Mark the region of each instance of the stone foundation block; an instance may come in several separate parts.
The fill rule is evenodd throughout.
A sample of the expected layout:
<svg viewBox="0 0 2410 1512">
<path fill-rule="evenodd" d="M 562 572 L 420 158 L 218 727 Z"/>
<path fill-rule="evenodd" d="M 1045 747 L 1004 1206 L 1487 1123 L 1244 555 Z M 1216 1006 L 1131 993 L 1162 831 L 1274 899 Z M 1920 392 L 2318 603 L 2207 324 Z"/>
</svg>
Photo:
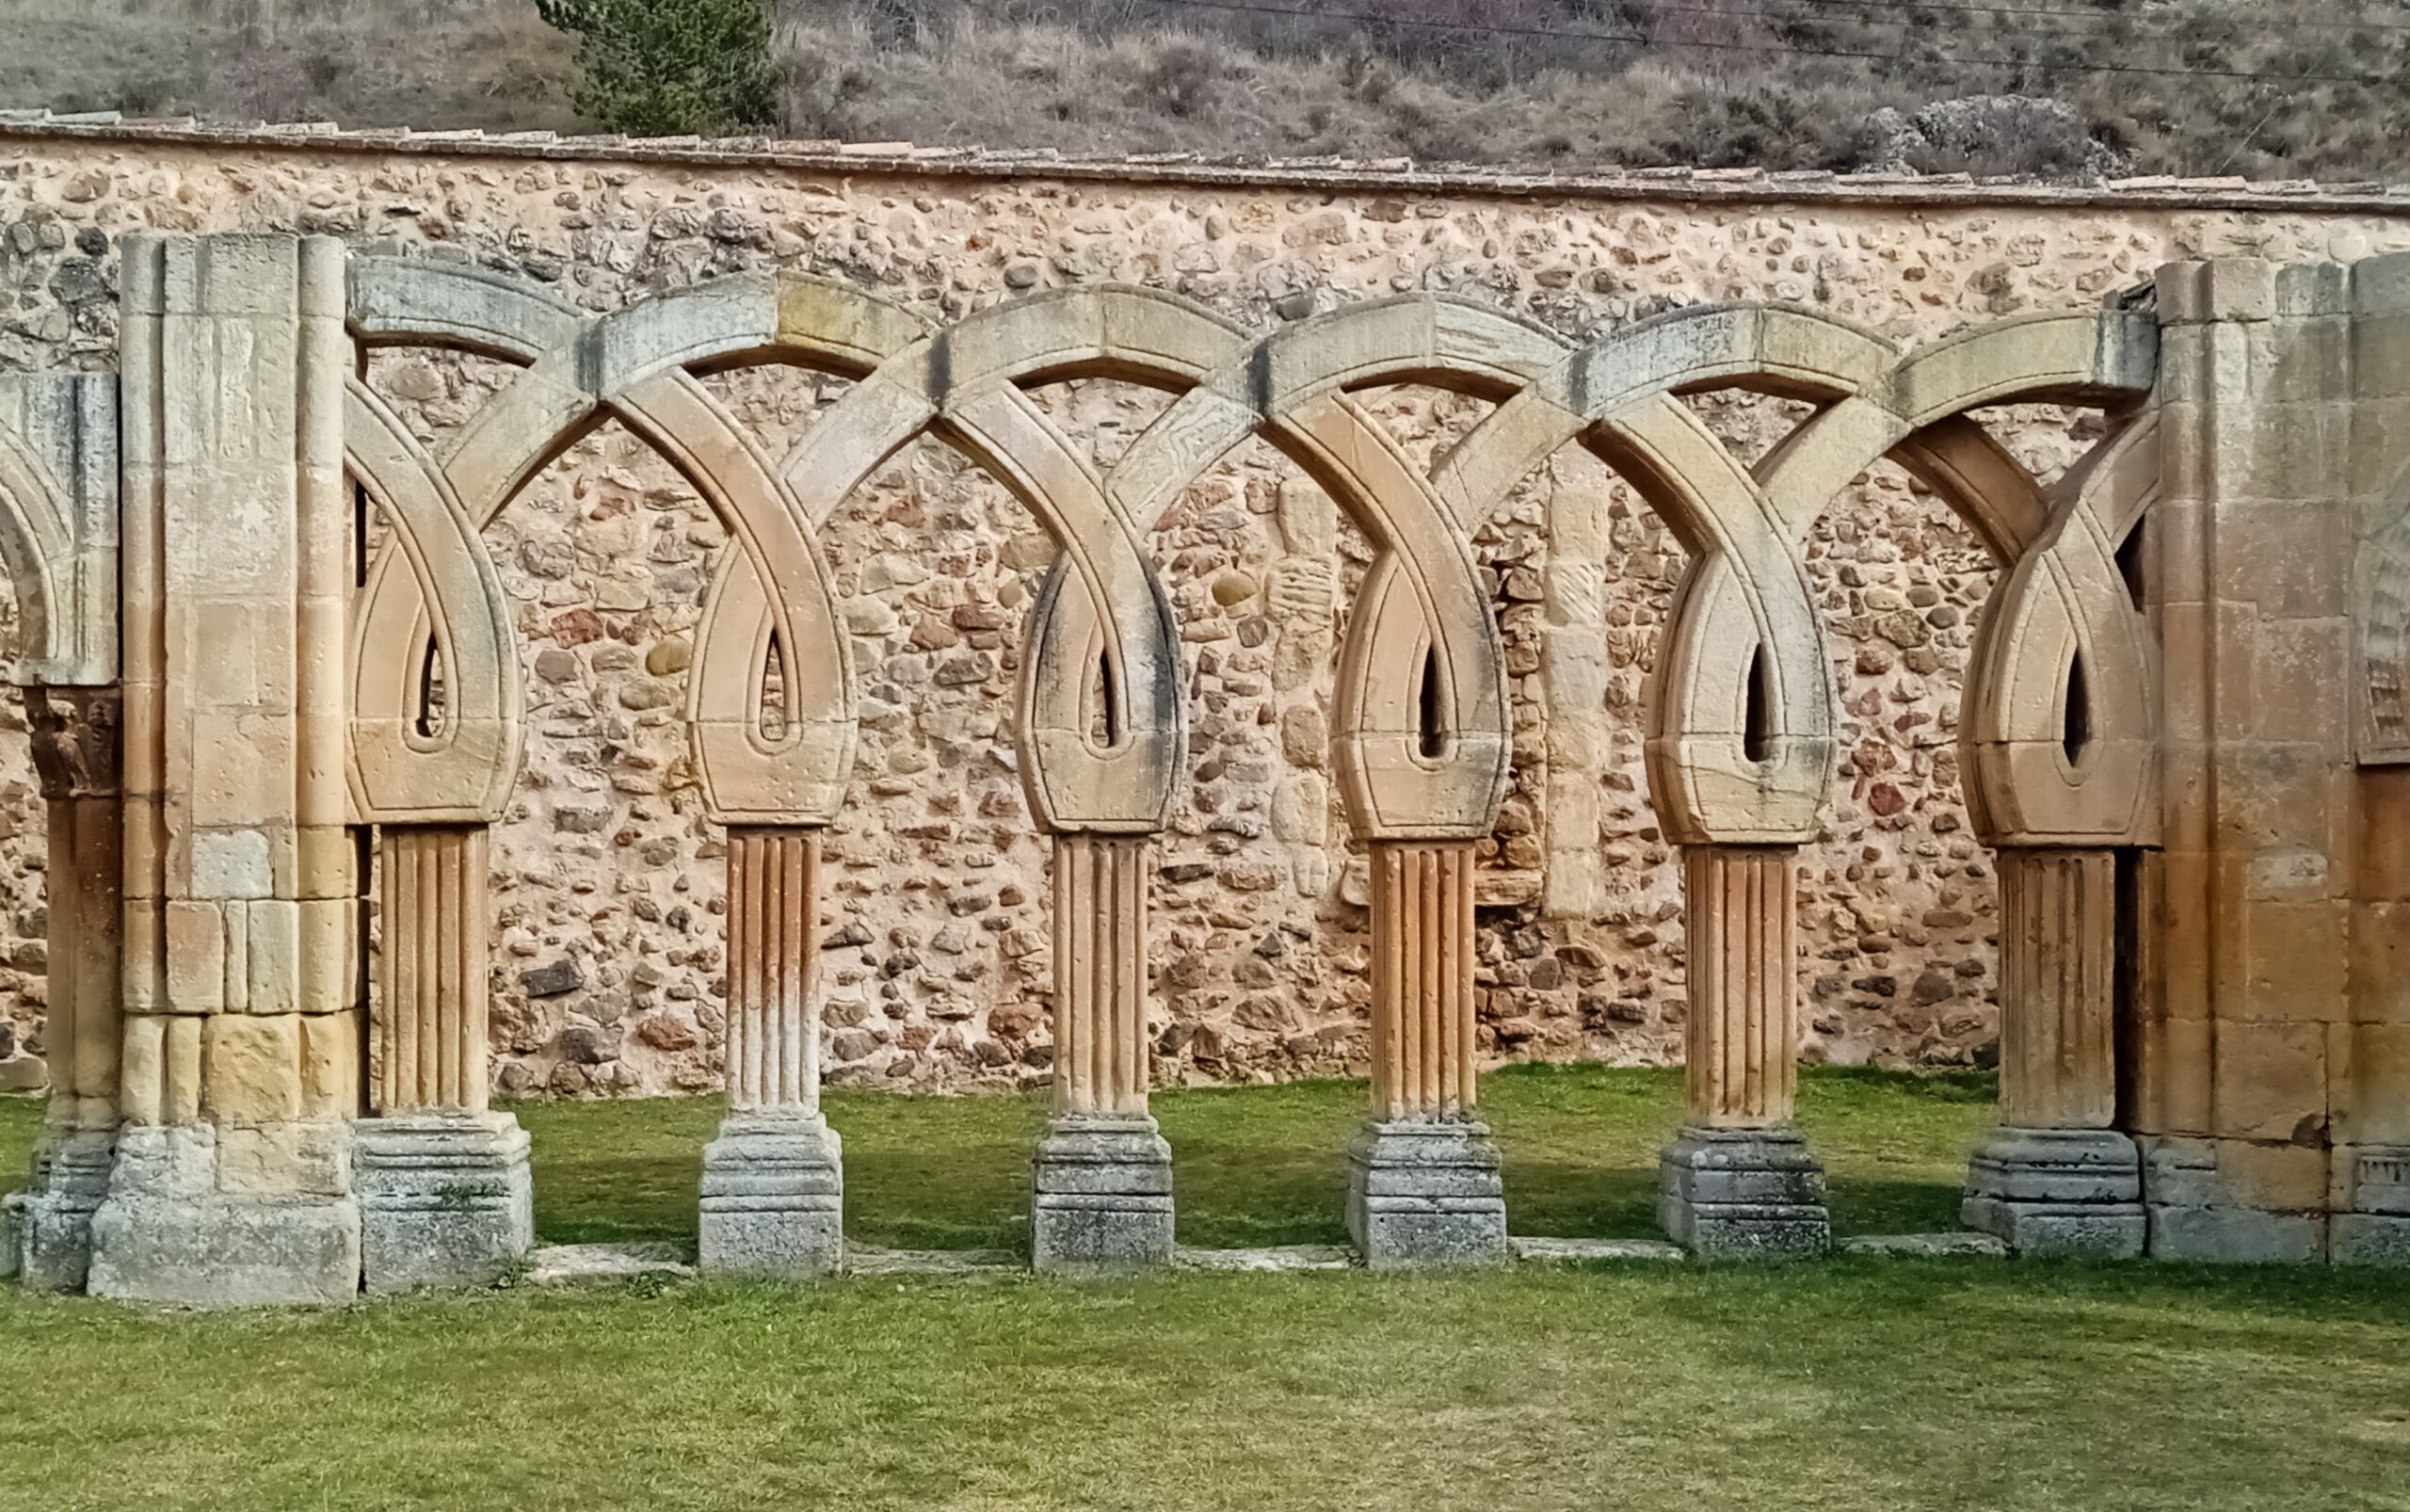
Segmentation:
<svg viewBox="0 0 2410 1512">
<path fill-rule="evenodd" d="M 349 1196 L 315 1193 L 225 1195 L 215 1188 L 216 1141 L 210 1128 L 141 1126 L 120 1130 L 107 1194 L 90 1220 L 91 1258 L 87 1288 L 93 1295 L 197 1307 L 337 1305 L 358 1298 L 362 1275 L 360 1210 Z"/>
<path fill-rule="evenodd" d="M 1051 1121 L 1033 1161 L 1032 1265 L 1039 1271 L 1078 1273 L 1129 1269 L 1170 1263 L 1175 1247 L 1171 1152 L 1153 1118 L 1117 1118 L 1065 1117 Z"/>
<path fill-rule="evenodd" d="M 2110 1130 L 2043 1130 L 2004 1128 L 1993 1131 L 1972 1156 L 1961 1219 L 1968 1228 L 2000 1238 L 2016 1255 L 2132 1260 L 2143 1254 L 2146 1239 L 2140 1153 L 2129 1136 Z"/>
<path fill-rule="evenodd" d="M 2218 1172 L 2215 1148 L 2201 1140 L 2161 1141 L 2145 1153 L 2144 1197 L 2147 1221 L 2147 1252 L 2153 1259 L 2225 1263 L 2301 1263 L 2320 1259 L 2326 1243 L 2324 1219 L 2304 1214 L 2271 1212 L 2234 1205 Z"/>
<path fill-rule="evenodd" d="M 834 1273 L 844 1257 L 842 1141 L 818 1113 L 731 1114 L 705 1150 L 700 1202 L 699 1265 L 704 1275 L 734 1279 L 810 1279 Z"/>
<path fill-rule="evenodd" d="M 2333 1216 L 2330 1231 L 2330 1257 L 2336 1263 L 2410 1267 L 2410 1216 L 2346 1212 Z"/>
<path fill-rule="evenodd" d="M 467 1288 L 492 1284 L 520 1262 L 533 1246 L 532 1194 L 527 1135 L 510 1114 L 430 1115 L 365 1120 L 356 1127 L 353 1148 L 355 1193 L 361 1208 L 364 1289 L 374 1295 L 426 1288 Z"/>
<path fill-rule="evenodd" d="M 1707 1259 L 1785 1260 L 1818 1256 L 1829 1250 L 1831 1240 L 1823 1168 L 1792 1128 L 1717 1129 L 1687 1127 L 1661 1155 L 1660 1218 L 1668 1235 L 1695 1255 Z"/>
<path fill-rule="evenodd" d="M 1486 1124 L 1468 1119 L 1379 1121 L 1370 1125 L 1350 1149 L 1351 1174 L 1347 1218 L 1349 1231 L 1367 1267 L 1406 1268 L 1495 1263 L 1508 1258 L 1506 1219 L 1498 1152 Z"/>
<path fill-rule="evenodd" d="M 114 1130 L 55 1131 L 46 1129 L 37 1149 L 29 1186 L 6 1199 L 13 1238 L 8 1261 L 27 1289 L 61 1294 L 85 1290 L 91 1254 L 91 1218 L 107 1193 L 116 1140 Z"/>
</svg>

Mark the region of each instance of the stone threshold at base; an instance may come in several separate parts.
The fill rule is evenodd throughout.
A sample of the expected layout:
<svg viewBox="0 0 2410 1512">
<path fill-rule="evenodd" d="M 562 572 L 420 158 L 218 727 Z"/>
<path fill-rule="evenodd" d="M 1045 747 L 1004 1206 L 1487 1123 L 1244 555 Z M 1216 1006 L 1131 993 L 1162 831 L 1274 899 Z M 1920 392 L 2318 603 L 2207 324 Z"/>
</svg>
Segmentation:
<svg viewBox="0 0 2410 1512">
<path fill-rule="evenodd" d="M 698 1277 L 693 1247 L 671 1242 L 538 1246 L 528 1255 L 527 1281 L 539 1286 L 618 1280 L 642 1276 Z M 843 1276 L 989 1277 L 1028 1273 L 1029 1260 L 1018 1251 L 1000 1249 L 928 1250 L 850 1245 L 845 1247 Z M 1223 1248 L 1178 1247 L 1169 1265 L 1173 1270 L 1259 1273 L 1332 1271 L 1362 1268 L 1361 1257 L 1351 1244 Z M 1682 1262 L 1690 1258 L 1679 1246 L 1663 1240 L 1533 1237 L 1509 1237 L 1507 1247 L 1510 1261 L 1534 1264 Z M 1835 1239 L 1834 1251 L 1842 1254 L 2006 1258 L 2008 1247 L 1989 1234 L 1950 1233 L 1851 1236 Z"/>
</svg>

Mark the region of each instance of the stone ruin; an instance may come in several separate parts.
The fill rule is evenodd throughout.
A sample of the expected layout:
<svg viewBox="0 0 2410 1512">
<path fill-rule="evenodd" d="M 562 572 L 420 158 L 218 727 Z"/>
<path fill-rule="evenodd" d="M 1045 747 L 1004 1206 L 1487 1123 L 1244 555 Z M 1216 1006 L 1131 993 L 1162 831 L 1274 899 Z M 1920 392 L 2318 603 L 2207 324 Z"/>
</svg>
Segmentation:
<svg viewBox="0 0 2410 1512">
<path fill-rule="evenodd" d="M 1534 471 L 1579 449 L 1634 489 L 1689 555 L 1645 696 L 1647 803 L 1679 860 L 1687 965 L 1685 1126 L 1661 1163 L 1667 1232 L 1701 1255 L 1809 1255 L 1830 1244 L 1820 1166 L 1792 1121 L 1801 1018 L 1800 857 L 1827 823 L 1843 720 L 1808 549 L 1835 497 L 1888 459 L 1950 505 L 2000 567 L 1968 660 L 1955 738 L 1970 828 L 1998 868 L 2001 1124 L 1972 1158 L 1965 1220 L 2024 1254 L 2410 1263 L 2410 998 L 2397 956 L 2409 923 L 2410 256 L 2174 258 L 2084 298 L 1906 341 L 1799 301 L 1720 299 L 1569 334 L 1472 292 L 1304 301 L 1267 333 L 1173 288 L 1097 279 L 959 309 L 787 265 L 729 272 L 602 312 L 521 273 L 310 231 L 123 226 L 109 370 L 0 375 L 0 546 L 19 606 L 17 659 L 48 816 L 50 1108 L 30 1185 L 10 1201 L 26 1285 L 178 1303 L 310 1302 L 491 1279 L 531 1245 L 527 1137 L 490 1099 L 490 858 L 530 738 L 522 631 L 484 529 L 536 475 L 607 420 L 674 466 L 728 533 L 694 627 L 683 721 L 695 786 L 725 840 L 727 1118 L 703 1155 L 700 1266 L 723 1276 L 817 1276 L 843 1265 L 841 1141 L 819 1112 L 827 852 L 856 795 L 866 680 L 821 537 L 845 500 L 907 446 L 935 437 L 1001 484 L 1044 533 L 1049 559 L 1023 613 L 1010 743 L 1031 825 L 1050 850 L 1052 1118 L 1034 1157 L 1033 1263 L 1080 1272 L 1171 1258 L 1174 1157 L 1147 1111 L 1159 1039 L 1149 913 L 1197 712 L 1175 597 L 1149 534 L 1235 448 L 1269 444 L 1332 507 L 1283 512 L 1291 553 L 1271 602 L 1310 619 L 1349 587 L 1323 759 L 1365 868 L 1372 1100 L 1351 1158 L 1348 1229 L 1373 1266 L 1487 1262 L 1508 1251 L 1498 1154 L 1478 1114 L 1479 881 L 1517 771 L 1517 678 L 1473 542 Z M 1549 736 L 1579 749 L 1605 696 L 1595 625 L 1608 545 L 1595 511 L 1550 515 L 1551 686 L 1570 692 Z M 463 426 L 431 442 L 363 375 L 398 347 L 463 353 L 506 374 Z M 781 456 L 738 421 L 712 378 L 773 365 L 848 381 Z M 1163 408 L 1109 459 L 1080 444 L 1036 392 L 1083 378 L 1160 391 Z M 2033 403 L 2100 410 L 2090 449 L 2045 480 L 1977 417 Z M 1367 396 L 1406 382 L 1478 397 L 1486 411 L 1428 459 L 1387 429 Z M 1700 416 L 1700 394 L 1772 394 L 1796 416 L 1771 450 L 1744 458 Z M 1596 829 L 1549 831 L 1547 865 L 1595 879 Z M 1371 549 L 1352 582 L 1333 557 L 1342 519 Z"/>
</svg>

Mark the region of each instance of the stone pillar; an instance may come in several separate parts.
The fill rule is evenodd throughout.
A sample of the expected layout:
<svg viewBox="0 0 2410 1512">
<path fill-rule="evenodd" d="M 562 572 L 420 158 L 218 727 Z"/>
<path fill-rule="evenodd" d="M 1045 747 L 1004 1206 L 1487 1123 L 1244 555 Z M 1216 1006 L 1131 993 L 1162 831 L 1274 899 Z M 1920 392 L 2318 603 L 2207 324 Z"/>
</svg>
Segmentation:
<svg viewBox="0 0 2410 1512">
<path fill-rule="evenodd" d="M 370 1102 L 376 1116 L 355 1129 L 355 1178 L 362 1212 L 364 1287 L 370 1292 L 490 1284 L 525 1255 L 533 1239 L 528 1139 L 513 1116 L 490 1110 L 488 1083 L 488 826 L 387 826 L 380 834 L 378 867 L 382 946 L 370 1036 Z"/>
<path fill-rule="evenodd" d="M 1473 841 L 1375 841 L 1370 845 L 1374 1118 L 1352 1148 L 1348 1227 L 1367 1266 L 1394 1267 L 1488 1263 L 1505 1257 L 1505 1213 L 1497 1150 L 1475 1114 L 1477 1062 L 1474 1003 Z"/>
<path fill-rule="evenodd" d="M 735 1277 L 805 1278 L 831 1273 L 843 1263 L 841 1142 L 819 1110 L 819 1013 L 811 984 L 818 925 L 819 832 L 812 828 L 731 828 L 728 842 L 728 1032 L 725 1051 L 729 1107 L 716 1138 L 706 1147 L 700 1205 L 700 1264 L 706 1273 Z"/>
<path fill-rule="evenodd" d="M 1171 1152 L 1148 1110 L 1149 1047 L 1146 1010 L 1148 882 L 1152 840 L 1145 835 L 1056 834 L 1053 858 L 1054 1110 L 1034 1159 L 1032 1255 L 1035 1267 L 1054 1272 L 1114 1269 L 1168 1263 L 1174 1250 Z"/>
<path fill-rule="evenodd" d="M 2000 850 L 2001 1125 L 1973 1155 L 1962 1217 L 1968 1227 L 1999 1236 L 2019 1253 L 2128 1258 L 2141 1255 L 2145 1238 L 2139 1151 L 2130 1137 L 2112 1128 L 2115 1115 L 2116 853 L 2107 848 L 2040 849 L 2016 847 Z"/>
<path fill-rule="evenodd" d="M 1685 906 L 1689 996 L 1686 1027 L 1686 1115 L 1684 1128 L 1661 1158 L 1661 1218 L 1670 1236 L 1702 1257 L 1779 1259 L 1819 1254 L 1830 1246 L 1823 1170 L 1794 1126 L 1797 1026 L 1794 845 L 1699 844 L 1685 846 Z"/>
<path fill-rule="evenodd" d="M 344 486 L 342 408 L 352 356 L 344 323 L 344 249 L 330 238 L 229 234 L 190 240 L 130 237 L 124 249 L 123 384 L 124 948 L 120 1128 L 107 1195 L 93 1217 L 90 1291 L 102 1295 L 196 1305 L 338 1302 L 357 1295 L 361 1279 L 359 1211 L 351 1194 L 349 1124 L 362 1106 L 357 860 L 346 816 L 344 657 L 352 506 Z"/>
<path fill-rule="evenodd" d="M 48 809 L 47 899 L 49 989 L 45 1038 L 53 1092 L 27 1188 L 8 1199 L 17 1223 L 23 1284 L 43 1291 L 82 1291 L 90 1261 L 90 1217 L 104 1195 L 115 1147 L 119 1096 L 121 824 L 119 772 L 120 696 L 117 688 L 32 689 L 25 692 L 34 754 Z"/>
</svg>

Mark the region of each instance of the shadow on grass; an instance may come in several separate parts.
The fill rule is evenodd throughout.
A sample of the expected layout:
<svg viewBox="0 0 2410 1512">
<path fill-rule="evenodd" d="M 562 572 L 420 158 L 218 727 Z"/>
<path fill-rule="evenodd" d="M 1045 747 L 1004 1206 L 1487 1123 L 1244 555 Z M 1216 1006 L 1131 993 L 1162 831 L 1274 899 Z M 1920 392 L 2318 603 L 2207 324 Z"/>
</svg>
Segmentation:
<svg viewBox="0 0 2410 1512">
<path fill-rule="evenodd" d="M 1026 1248 L 1030 1155 L 1047 1113 L 1043 1094 L 943 1097 L 840 1087 L 826 1094 L 827 1116 L 844 1140 L 847 1233 L 856 1243 L 910 1248 Z M 1156 1094 L 1152 1106 L 1175 1152 L 1179 1241 L 1208 1248 L 1342 1241 L 1347 1148 L 1365 1117 L 1365 1083 L 1326 1080 L 1261 1087 L 1171 1089 Z M 1483 1079 L 1484 1114 L 1498 1134 L 1512 1231 L 1537 1237 L 1655 1237 L 1656 1154 L 1680 1122 L 1680 1070 L 1578 1064 L 1514 1066 Z M 1842 1233 L 1954 1230 L 1966 1153 L 1994 1115 L 1989 1077 L 1926 1078 L 1858 1069 L 1815 1069 L 1802 1074 L 1801 1118 L 1812 1145 L 1826 1161 L 1836 1229 Z M 537 1226 L 545 1242 L 693 1241 L 701 1154 L 721 1116 L 714 1098 L 515 1104 L 535 1143 Z M 0 1118 L 0 1139 L 20 1132 Z"/>
</svg>

